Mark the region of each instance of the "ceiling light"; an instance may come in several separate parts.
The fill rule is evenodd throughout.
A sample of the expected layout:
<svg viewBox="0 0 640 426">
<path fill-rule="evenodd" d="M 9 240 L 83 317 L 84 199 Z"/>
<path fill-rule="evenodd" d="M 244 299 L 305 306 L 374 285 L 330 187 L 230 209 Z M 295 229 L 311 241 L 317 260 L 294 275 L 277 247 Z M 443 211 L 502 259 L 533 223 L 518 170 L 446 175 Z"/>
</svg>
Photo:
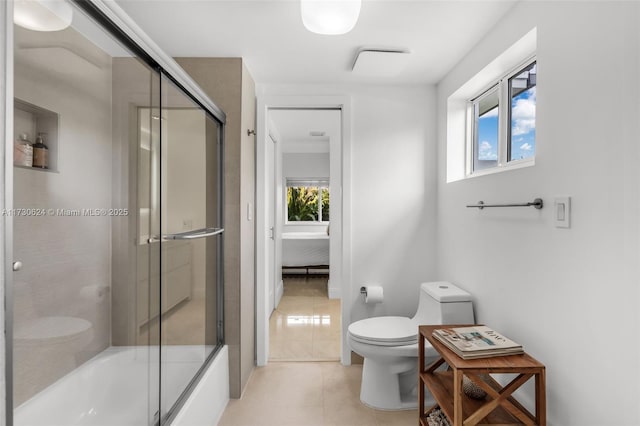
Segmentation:
<svg viewBox="0 0 640 426">
<path fill-rule="evenodd" d="M 410 52 L 407 48 L 364 47 L 359 49 L 356 55 L 352 69 L 353 74 L 365 76 L 382 77 L 388 77 L 395 76 L 405 69 L 409 62 Z"/>
<path fill-rule="evenodd" d="M 353 29 L 358 19 L 361 6 L 361 0 L 301 0 L 301 13 L 303 24 L 309 31 L 320 34 L 331 35 L 338 35 L 347 33 Z"/>
<path fill-rule="evenodd" d="M 57 31 L 65 29 L 71 24 L 73 12 L 71 7 L 65 0 L 15 0 L 14 7 L 14 23 L 24 28 L 36 31 Z"/>
</svg>

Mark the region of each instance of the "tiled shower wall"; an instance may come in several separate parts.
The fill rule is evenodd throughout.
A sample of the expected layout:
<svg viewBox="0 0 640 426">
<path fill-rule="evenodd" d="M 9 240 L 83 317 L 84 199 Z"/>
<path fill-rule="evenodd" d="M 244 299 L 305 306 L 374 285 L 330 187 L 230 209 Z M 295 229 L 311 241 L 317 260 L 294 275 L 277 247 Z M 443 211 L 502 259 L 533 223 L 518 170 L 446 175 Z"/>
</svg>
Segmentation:
<svg viewBox="0 0 640 426">
<path fill-rule="evenodd" d="M 26 30 L 16 29 L 15 76 L 15 97 L 59 114 L 59 128 L 58 171 L 46 171 L 14 168 L 14 208 L 90 209 L 111 207 L 111 59 L 80 36 L 72 29 L 65 30 L 67 38 L 92 54 L 93 62 L 86 61 L 71 50 L 56 47 L 56 40 L 49 40 L 52 47 L 32 49 L 21 48 L 21 38 Z M 32 356 L 44 358 L 33 368 L 22 368 L 24 360 L 16 355 L 14 359 L 14 405 L 19 404 L 110 345 L 111 217 L 65 216 L 60 213 L 38 217 L 14 217 L 14 258 L 24 262 L 23 270 L 14 274 L 14 327 L 17 335 L 21 327 L 41 317 L 71 317 L 84 319 L 92 324 L 91 339 L 71 358 L 72 363 L 56 363 L 35 347 L 29 350 Z M 27 117 L 16 116 L 16 133 L 28 126 Z M 14 351 L 18 352 L 25 342 L 14 341 Z"/>
</svg>

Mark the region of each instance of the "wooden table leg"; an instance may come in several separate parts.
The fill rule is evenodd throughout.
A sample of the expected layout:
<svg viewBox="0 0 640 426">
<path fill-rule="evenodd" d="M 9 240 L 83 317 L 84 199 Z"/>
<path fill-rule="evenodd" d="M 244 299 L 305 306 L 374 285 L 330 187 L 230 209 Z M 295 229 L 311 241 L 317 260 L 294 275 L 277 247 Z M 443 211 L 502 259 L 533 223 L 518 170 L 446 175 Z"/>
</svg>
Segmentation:
<svg viewBox="0 0 640 426">
<path fill-rule="evenodd" d="M 535 414 L 537 423 L 540 426 L 546 426 L 546 383 L 545 370 L 543 367 L 540 372 L 535 375 L 535 382 L 536 404 L 536 410 Z"/>
<path fill-rule="evenodd" d="M 453 426 L 462 426 L 464 421 L 463 416 L 462 404 L 463 398 L 463 378 L 464 374 L 458 369 L 453 369 L 454 391 L 454 413 Z"/>
<path fill-rule="evenodd" d="M 425 414 L 424 407 L 425 392 L 424 391 L 425 383 L 421 380 L 420 375 L 425 372 L 424 359 L 424 351 L 425 339 L 423 334 L 420 333 L 418 345 L 419 351 L 418 363 L 419 361 L 418 370 L 418 392 L 419 414 L 420 419 Z"/>
</svg>

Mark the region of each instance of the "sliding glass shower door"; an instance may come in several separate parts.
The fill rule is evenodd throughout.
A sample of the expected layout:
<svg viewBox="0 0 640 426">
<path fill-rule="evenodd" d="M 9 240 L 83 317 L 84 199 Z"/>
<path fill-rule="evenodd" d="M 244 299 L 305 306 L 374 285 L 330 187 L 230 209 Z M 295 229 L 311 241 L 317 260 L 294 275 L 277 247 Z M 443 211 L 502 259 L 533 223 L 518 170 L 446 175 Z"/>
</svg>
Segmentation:
<svg viewBox="0 0 640 426">
<path fill-rule="evenodd" d="M 222 125 L 198 105 L 162 73 L 159 78 L 160 104 L 157 108 L 138 107 L 138 221 L 139 225 L 138 274 L 142 273 L 146 278 L 138 284 L 137 312 L 142 325 L 137 332 L 137 344 L 144 344 L 156 335 L 155 344 L 159 344 L 158 371 L 159 410 L 155 413 L 155 419 L 164 422 L 171 419 L 176 407 L 187 397 L 196 377 L 216 348 L 222 345 L 222 315 L 220 294 L 222 279 L 222 162 Z"/>
<path fill-rule="evenodd" d="M 204 97 L 190 93 L 184 77 L 177 78 L 130 39 L 92 2 L 59 2 L 72 11 L 72 25 L 56 32 L 45 32 L 14 25 L 14 79 L 13 140 L 6 141 L 5 152 L 14 151 L 5 164 L 10 177 L 5 188 L 13 203 L 4 213 L 8 254 L 14 263 L 13 271 L 6 274 L 7 412 L 5 423 L 9 426 L 81 425 L 130 426 L 170 424 L 211 360 L 223 345 L 222 286 L 222 186 L 223 114 Z"/>
<path fill-rule="evenodd" d="M 160 360 L 161 396 L 160 407 L 171 408 L 178 402 L 218 343 L 222 344 L 219 286 L 222 281 L 222 196 L 221 189 L 222 175 L 221 148 L 222 126 L 163 75 L 161 80 L 162 108 L 159 116 L 161 141 L 160 145 L 159 166 L 156 171 L 159 182 L 159 208 L 151 212 L 156 228 L 154 233 L 161 236 L 158 240 L 162 268 L 160 278 L 161 320 L 160 325 L 161 347 Z"/>
</svg>

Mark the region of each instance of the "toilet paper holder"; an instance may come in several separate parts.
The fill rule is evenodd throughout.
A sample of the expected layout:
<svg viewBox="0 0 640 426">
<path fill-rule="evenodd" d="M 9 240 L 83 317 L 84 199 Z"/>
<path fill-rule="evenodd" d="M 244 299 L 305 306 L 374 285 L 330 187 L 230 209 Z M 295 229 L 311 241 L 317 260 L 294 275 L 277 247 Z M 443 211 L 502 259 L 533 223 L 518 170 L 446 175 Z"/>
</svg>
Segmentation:
<svg viewBox="0 0 640 426">
<path fill-rule="evenodd" d="M 365 297 L 367 294 L 367 290 L 365 286 L 361 286 L 360 290 L 360 294 L 364 295 Z"/>
</svg>

